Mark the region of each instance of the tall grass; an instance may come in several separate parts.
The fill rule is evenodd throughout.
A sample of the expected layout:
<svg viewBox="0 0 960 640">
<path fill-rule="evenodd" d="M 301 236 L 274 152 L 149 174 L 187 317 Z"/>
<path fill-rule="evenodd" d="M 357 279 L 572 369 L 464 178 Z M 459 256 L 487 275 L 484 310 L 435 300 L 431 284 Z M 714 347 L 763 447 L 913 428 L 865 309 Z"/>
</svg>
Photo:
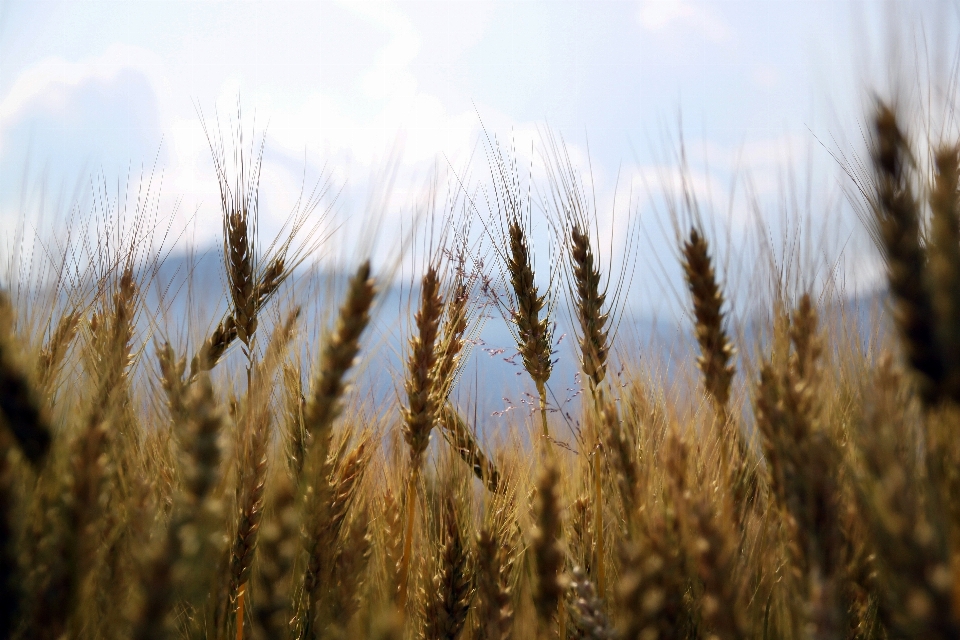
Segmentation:
<svg viewBox="0 0 960 640">
<path fill-rule="evenodd" d="M 687 283 L 700 380 L 686 396 L 666 392 L 669 382 L 626 349 L 617 350 L 616 315 L 624 293 L 598 257 L 596 226 L 574 180 L 555 184 L 547 213 L 560 244 L 566 297 L 534 265 L 529 200 L 521 193 L 511 164 L 494 151 L 494 219 L 485 221 L 501 273 L 467 269 L 466 242 L 439 248 L 422 275 L 396 400 L 376 405 L 350 383 L 355 362 L 367 356 L 373 339 L 367 333 L 385 277 L 369 259 L 353 271 L 308 366 L 294 267 L 313 247 L 295 244 L 296 230 L 262 252 L 256 228 L 256 156 L 235 182 L 217 162 L 222 189 L 226 313 L 192 349 L 175 345 L 144 303 L 145 273 L 133 260 L 104 254 L 98 285 L 67 292 L 68 307 L 47 310 L 48 332 L 38 336 L 21 318 L 13 282 L 0 299 L 0 636 L 20 638 L 549 638 L 860 639 L 960 637 L 960 350 L 960 162 L 956 142 L 937 145 L 929 176 L 914 159 L 909 125 L 893 107 L 879 103 L 869 124 L 872 172 L 866 193 L 885 261 L 897 332 L 866 354 L 838 336 L 819 291 L 807 291 L 773 310 L 769 341 L 754 362 L 747 355 L 759 345 L 741 345 L 708 234 L 698 225 L 678 238 L 677 254 Z M 495 447 L 451 393 L 489 299 L 500 305 L 537 395 L 530 415 L 518 415 Z M 586 390 L 576 448 L 554 446 L 562 417 L 547 400 L 554 346 L 552 316 L 561 300 L 569 301 Z M 227 356 L 237 343 L 243 358 Z"/>
</svg>

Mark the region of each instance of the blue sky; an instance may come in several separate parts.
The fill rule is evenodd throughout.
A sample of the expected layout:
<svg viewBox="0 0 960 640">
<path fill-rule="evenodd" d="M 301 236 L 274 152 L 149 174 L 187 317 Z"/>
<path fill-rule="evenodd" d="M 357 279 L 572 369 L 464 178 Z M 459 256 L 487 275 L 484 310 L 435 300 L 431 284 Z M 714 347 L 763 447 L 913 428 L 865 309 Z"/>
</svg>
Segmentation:
<svg viewBox="0 0 960 640">
<path fill-rule="evenodd" d="M 682 124 L 698 191 L 723 211 L 724 225 L 747 225 L 748 205 L 724 205 L 735 174 L 749 172 L 756 195 L 776 203 L 788 171 L 810 166 L 819 198 L 837 190 L 838 169 L 824 146 L 858 139 L 852 125 L 861 113 L 874 66 L 881 61 L 889 3 L 803 0 L 673 0 L 322 2 L 0 1 L 0 231 L 8 232 L 18 214 L 43 207 L 64 209 L 89 197 L 89 176 L 100 175 L 108 185 L 127 184 L 155 165 L 164 182 L 156 203 L 158 218 L 170 217 L 201 245 L 216 241 L 220 229 L 215 175 L 197 111 L 227 124 L 240 100 L 245 124 L 267 129 L 263 198 L 264 230 L 273 228 L 292 210 L 301 182 L 316 180 L 324 168 L 344 190 L 337 209 L 347 228 L 358 226 L 372 180 L 393 157 L 400 160 L 384 229 L 388 239 L 421 200 L 431 167 L 462 172 L 481 137 L 481 125 L 501 139 L 515 139 L 522 155 L 537 142 L 545 124 L 563 136 L 578 167 L 592 173 L 603 235 L 623 232 L 607 214 L 616 205 L 643 215 L 646 241 L 656 251 L 663 224 L 651 211 L 656 191 L 676 179 L 675 151 Z M 901 18 L 936 36 L 959 15 L 954 4 L 913 2 L 901 5 Z M 866 251 L 849 216 L 835 229 L 850 252 Z M 481 152 L 469 167 L 478 180 L 487 169 Z M 849 268 L 869 281 L 876 269 Z M 855 253 L 854 263 L 869 263 L 867 254 Z"/>
</svg>

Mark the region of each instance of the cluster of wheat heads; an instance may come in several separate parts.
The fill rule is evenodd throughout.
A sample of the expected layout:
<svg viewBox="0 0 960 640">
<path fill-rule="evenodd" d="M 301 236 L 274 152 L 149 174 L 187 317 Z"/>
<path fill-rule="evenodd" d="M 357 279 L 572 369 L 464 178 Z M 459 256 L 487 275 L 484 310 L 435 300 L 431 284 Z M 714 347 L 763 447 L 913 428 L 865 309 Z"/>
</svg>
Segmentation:
<svg viewBox="0 0 960 640">
<path fill-rule="evenodd" d="M 708 235 L 692 227 L 678 248 L 690 296 L 701 383 L 693 396 L 673 394 L 635 359 L 612 372 L 618 291 L 608 291 L 588 210 L 575 182 L 560 181 L 554 195 L 565 285 L 586 387 L 576 447 L 551 446 L 563 428 L 544 391 L 552 369 L 554 293 L 537 288 L 527 216 L 512 184 L 502 180 L 501 297 L 525 369 L 540 396 L 531 415 L 516 417 L 509 433 L 490 449 L 451 394 L 480 306 L 496 279 L 436 259 L 422 273 L 396 402 L 376 408 L 349 384 L 378 295 L 377 275 L 368 260 L 355 268 L 306 373 L 297 366 L 303 321 L 295 305 L 282 313 L 258 348 L 258 320 L 291 272 L 290 243 L 262 255 L 256 244 L 254 190 L 223 189 L 228 312 L 192 354 L 141 333 L 145 286 L 131 261 L 115 261 L 86 301 L 79 291 L 45 323 L 25 323 L 14 287 L 0 294 L 0 635 L 21 638 L 624 638 L 956 638 L 960 630 L 960 272 L 960 157 L 956 144 L 937 147 L 931 176 L 923 176 L 895 110 L 879 105 L 872 123 L 872 172 L 868 195 L 884 250 L 898 340 L 868 353 L 844 346 L 830 334 L 813 291 L 800 297 L 774 319 L 772 336 L 750 375 L 738 375 L 733 329 Z M 225 355 L 235 341 L 243 351 L 237 376 Z"/>
</svg>

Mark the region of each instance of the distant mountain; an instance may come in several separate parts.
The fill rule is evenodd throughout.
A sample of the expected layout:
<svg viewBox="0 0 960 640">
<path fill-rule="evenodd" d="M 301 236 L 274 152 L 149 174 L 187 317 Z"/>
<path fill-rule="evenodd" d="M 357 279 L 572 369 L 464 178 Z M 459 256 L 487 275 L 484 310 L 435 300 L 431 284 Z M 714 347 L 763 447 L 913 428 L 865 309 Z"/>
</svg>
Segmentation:
<svg viewBox="0 0 960 640">
<path fill-rule="evenodd" d="M 209 334 L 230 307 L 221 255 L 215 250 L 193 257 L 169 256 L 155 269 L 141 271 L 138 280 L 147 284 L 144 289 L 145 311 L 138 316 L 138 335 L 146 345 L 144 355 L 147 366 L 140 368 L 139 376 L 155 371 L 153 341 L 169 339 L 178 350 L 192 356 L 202 338 Z M 534 387 L 524 371 L 507 323 L 494 308 L 489 307 L 472 342 L 451 398 L 487 435 L 536 405 Z M 403 399 L 403 380 L 407 338 L 412 322 L 410 286 L 391 284 L 383 285 L 376 304 L 373 321 L 364 338 L 354 387 L 374 404 Z M 620 320 L 610 368 L 611 379 L 619 373 L 618 357 L 652 370 L 667 383 L 683 372 L 691 372 L 698 352 L 690 320 L 660 319 L 639 314 L 625 314 Z M 262 314 L 258 337 L 262 349 L 275 323 L 296 304 L 302 308 L 299 325 L 305 337 L 301 358 L 306 386 L 322 333 L 333 325 L 350 273 L 318 270 L 297 271 Z M 555 364 L 549 385 L 549 398 L 552 410 L 567 414 L 575 422 L 582 396 L 575 333 L 571 330 L 568 312 L 561 308 L 557 314 L 554 335 Z M 823 323 L 839 322 L 845 316 L 844 332 L 831 332 L 860 342 L 865 347 L 873 336 L 888 330 L 886 320 L 875 326 L 876 311 L 885 308 L 885 294 L 876 293 L 830 305 L 822 311 Z M 734 330 L 733 337 L 741 359 L 769 342 L 768 321 L 757 318 Z M 235 344 L 216 375 L 242 371 L 243 356 Z"/>
</svg>

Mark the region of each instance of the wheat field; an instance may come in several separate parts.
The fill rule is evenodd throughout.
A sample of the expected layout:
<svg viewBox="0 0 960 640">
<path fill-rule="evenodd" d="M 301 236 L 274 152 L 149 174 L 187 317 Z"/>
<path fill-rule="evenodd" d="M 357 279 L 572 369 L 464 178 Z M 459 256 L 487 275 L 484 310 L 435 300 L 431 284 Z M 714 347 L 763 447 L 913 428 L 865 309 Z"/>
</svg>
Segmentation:
<svg viewBox="0 0 960 640">
<path fill-rule="evenodd" d="M 386 638 L 803 639 L 960 638 L 960 161 L 957 141 L 932 145 L 932 163 L 919 163 L 910 119 L 880 101 L 866 123 L 870 153 L 859 185 L 885 263 L 893 330 L 862 343 L 842 339 L 821 290 L 771 301 L 767 342 L 738 345 L 709 233 L 697 223 L 682 229 L 676 249 L 685 278 L 699 380 L 689 394 L 669 394 L 664 374 L 639 357 L 614 365 L 623 275 L 605 272 L 589 207 L 558 161 L 552 212 L 559 265 L 549 279 L 536 275 L 529 204 L 502 152 L 490 149 L 496 219 L 485 222 L 493 259 L 481 269 L 459 233 L 441 233 L 413 287 L 414 306 L 395 397 L 374 403 L 355 375 L 370 350 L 369 327 L 390 274 L 368 259 L 357 260 L 316 344 L 307 343 L 294 271 L 315 247 L 290 237 L 264 248 L 257 234 L 256 180 L 217 168 L 221 185 L 226 313 L 198 340 L 174 340 L 144 296 L 148 274 L 131 239 L 99 247 L 94 280 L 43 298 L 22 283 L 4 282 L 0 311 L 0 636 L 19 638 Z M 528 413 L 512 413 L 509 435 L 491 439 L 453 393 L 480 316 L 492 308 L 508 326 L 533 395 Z M 561 304 L 572 321 L 583 385 L 574 447 L 557 436 L 564 427 L 548 396 Z"/>
</svg>

